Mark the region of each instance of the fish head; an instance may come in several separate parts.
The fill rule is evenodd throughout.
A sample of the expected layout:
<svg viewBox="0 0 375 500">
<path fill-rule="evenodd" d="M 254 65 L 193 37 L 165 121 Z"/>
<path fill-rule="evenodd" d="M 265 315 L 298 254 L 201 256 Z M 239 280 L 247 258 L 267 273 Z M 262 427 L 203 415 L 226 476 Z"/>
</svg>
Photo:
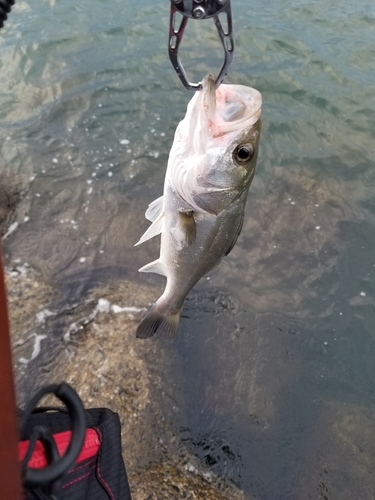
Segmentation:
<svg viewBox="0 0 375 500">
<path fill-rule="evenodd" d="M 225 208 L 248 190 L 254 174 L 258 154 L 261 125 L 260 117 L 262 100 L 261 95 L 257 90 L 247 86 L 222 84 L 216 90 L 214 78 L 209 74 L 202 82 L 202 90 L 197 92 L 189 104 L 185 118 L 180 122 L 171 151 L 168 166 L 173 185 L 183 199 L 196 209 L 218 214 Z"/>
</svg>

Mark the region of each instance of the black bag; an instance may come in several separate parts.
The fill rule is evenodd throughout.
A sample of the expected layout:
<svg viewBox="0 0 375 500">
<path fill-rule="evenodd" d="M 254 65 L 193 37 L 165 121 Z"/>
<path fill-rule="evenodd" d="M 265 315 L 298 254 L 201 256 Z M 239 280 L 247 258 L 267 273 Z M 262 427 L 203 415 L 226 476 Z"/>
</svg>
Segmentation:
<svg viewBox="0 0 375 500">
<path fill-rule="evenodd" d="M 24 488 L 24 500 L 44 499 L 73 500 L 131 500 L 129 487 L 124 464 L 121 453 L 121 430 L 118 414 L 106 408 L 98 408 L 85 410 L 77 393 L 66 383 L 45 387 L 36 394 L 20 417 L 20 428 L 19 457 L 21 464 Z M 53 393 L 65 404 L 67 408 L 53 407 L 35 408 L 38 401 L 47 393 Z"/>
</svg>

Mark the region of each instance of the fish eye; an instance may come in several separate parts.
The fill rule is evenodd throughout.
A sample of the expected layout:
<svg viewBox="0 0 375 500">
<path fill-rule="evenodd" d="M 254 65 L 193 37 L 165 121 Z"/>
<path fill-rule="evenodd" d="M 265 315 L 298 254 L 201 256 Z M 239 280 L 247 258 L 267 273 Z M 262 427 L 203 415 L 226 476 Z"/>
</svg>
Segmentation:
<svg viewBox="0 0 375 500">
<path fill-rule="evenodd" d="M 242 164 L 246 163 L 252 159 L 254 154 L 254 148 L 252 144 L 244 144 L 237 147 L 234 154 L 236 162 Z"/>
</svg>

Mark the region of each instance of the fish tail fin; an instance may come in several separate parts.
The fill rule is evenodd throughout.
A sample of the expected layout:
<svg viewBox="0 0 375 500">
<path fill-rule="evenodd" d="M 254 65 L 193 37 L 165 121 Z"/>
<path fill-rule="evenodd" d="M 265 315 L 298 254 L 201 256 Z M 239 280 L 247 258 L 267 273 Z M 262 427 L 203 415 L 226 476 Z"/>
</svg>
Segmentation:
<svg viewBox="0 0 375 500">
<path fill-rule="evenodd" d="M 181 310 L 181 309 L 176 312 L 171 312 L 164 310 L 156 303 L 146 315 L 138 326 L 135 337 L 144 339 L 152 337 L 156 333 L 161 334 L 161 336 L 168 338 L 174 338 L 177 334 Z"/>
</svg>

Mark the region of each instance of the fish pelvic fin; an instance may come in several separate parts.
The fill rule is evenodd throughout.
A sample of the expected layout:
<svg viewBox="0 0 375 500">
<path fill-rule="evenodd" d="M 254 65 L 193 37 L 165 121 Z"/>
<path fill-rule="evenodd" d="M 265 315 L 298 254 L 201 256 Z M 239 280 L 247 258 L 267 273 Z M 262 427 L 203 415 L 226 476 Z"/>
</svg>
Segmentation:
<svg viewBox="0 0 375 500">
<path fill-rule="evenodd" d="M 137 246 L 144 242 L 161 233 L 163 229 L 163 224 L 164 220 L 163 213 L 160 213 L 160 214 L 146 231 L 140 239 L 134 246 Z"/>
<path fill-rule="evenodd" d="M 143 272 L 147 273 L 147 272 L 159 274 L 163 276 L 166 276 L 166 274 L 159 259 L 156 260 L 146 265 L 139 269 L 139 272 Z"/>
<path fill-rule="evenodd" d="M 147 339 L 157 334 L 165 338 L 174 338 L 177 334 L 181 310 L 174 312 L 169 312 L 161 309 L 157 302 L 146 315 L 137 328 L 136 333 L 136 338 Z"/>
</svg>

